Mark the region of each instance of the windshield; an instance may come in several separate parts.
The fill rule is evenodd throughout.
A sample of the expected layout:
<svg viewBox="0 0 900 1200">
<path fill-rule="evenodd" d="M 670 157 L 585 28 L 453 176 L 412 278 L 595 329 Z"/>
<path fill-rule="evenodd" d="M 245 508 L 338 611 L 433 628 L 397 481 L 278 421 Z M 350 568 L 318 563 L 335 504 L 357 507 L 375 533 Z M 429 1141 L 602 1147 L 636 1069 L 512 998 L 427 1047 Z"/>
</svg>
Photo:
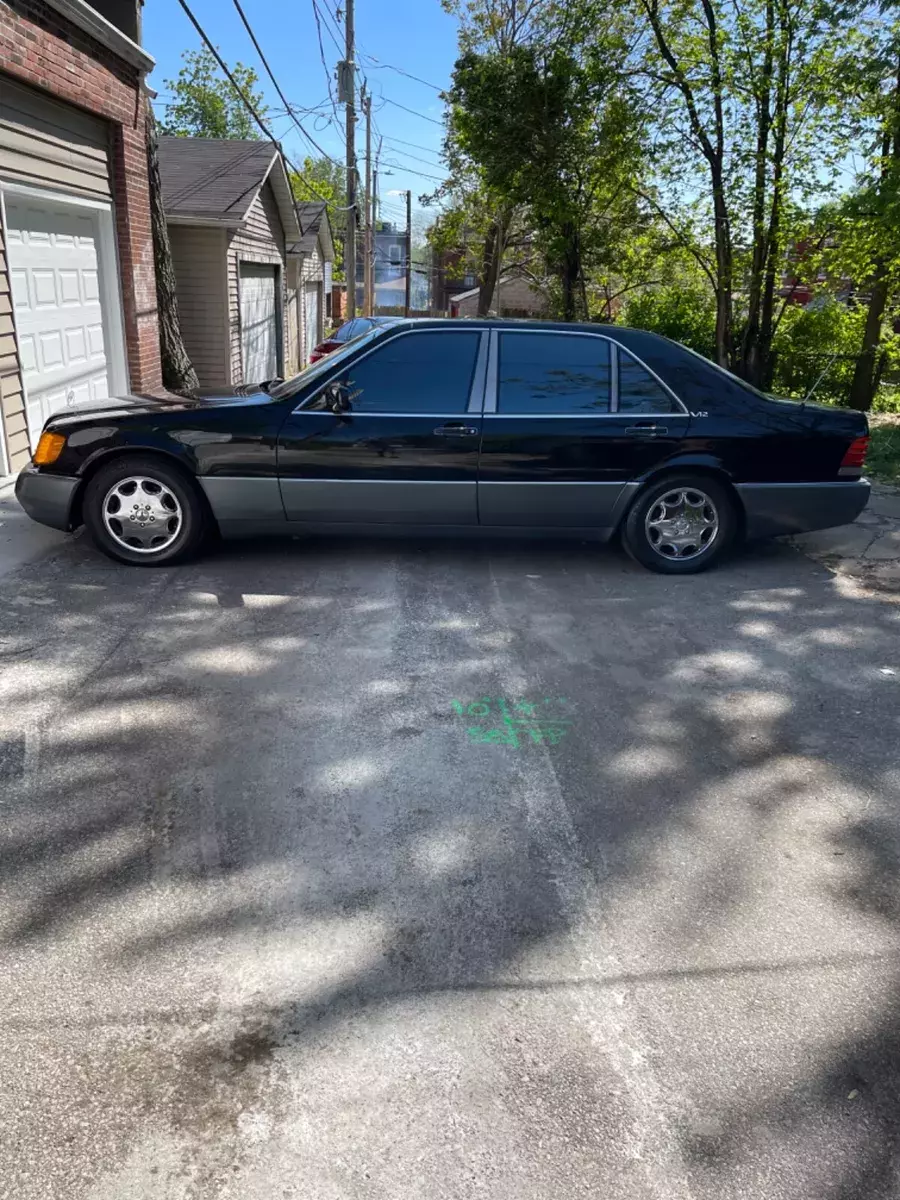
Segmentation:
<svg viewBox="0 0 900 1200">
<path fill-rule="evenodd" d="M 271 388 L 270 393 L 274 399 L 284 399 L 292 396 L 303 387 L 327 372 L 349 355 L 384 332 L 386 326 L 375 326 L 375 327 L 343 344 L 339 348 L 305 368 L 293 377 Z"/>
</svg>

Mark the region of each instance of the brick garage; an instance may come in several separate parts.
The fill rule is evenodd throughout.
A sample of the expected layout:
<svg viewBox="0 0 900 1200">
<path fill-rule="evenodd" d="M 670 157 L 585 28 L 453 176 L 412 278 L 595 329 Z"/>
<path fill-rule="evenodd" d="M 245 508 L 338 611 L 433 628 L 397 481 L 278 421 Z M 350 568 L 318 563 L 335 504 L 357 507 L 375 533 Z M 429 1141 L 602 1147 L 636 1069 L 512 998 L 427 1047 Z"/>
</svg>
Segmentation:
<svg viewBox="0 0 900 1200">
<path fill-rule="evenodd" d="M 154 63 L 136 42 L 140 12 L 139 0 L 105 1 L 104 10 L 116 25 L 81 0 L 0 0 L 0 189 L 4 197 L 6 247 L 0 241 L 0 398 L 4 419 L 6 468 L 18 470 L 28 458 L 28 425 L 32 436 L 43 415 L 62 406 L 60 396 L 80 398 L 128 388 L 152 392 L 161 386 L 156 296 L 145 145 L 145 100 L 142 78 Z M 47 333 L 31 328 L 40 317 L 30 310 L 32 277 L 46 289 L 48 313 L 56 302 L 60 311 L 47 317 Z M 55 283 L 46 259 L 50 241 L 64 264 L 64 248 L 79 247 L 79 258 L 62 267 Z M 66 327 L 64 289 L 81 307 L 82 330 Z M 36 358 L 44 341 L 58 355 L 43 365 Z M 81 354 L 97 358 L 79 374 Z M 96 314 L 101 313 L 102 339 L 97 336 Z M 66 357 L 70 345 L 77 349 L 70 362 Z"/>
</svg>

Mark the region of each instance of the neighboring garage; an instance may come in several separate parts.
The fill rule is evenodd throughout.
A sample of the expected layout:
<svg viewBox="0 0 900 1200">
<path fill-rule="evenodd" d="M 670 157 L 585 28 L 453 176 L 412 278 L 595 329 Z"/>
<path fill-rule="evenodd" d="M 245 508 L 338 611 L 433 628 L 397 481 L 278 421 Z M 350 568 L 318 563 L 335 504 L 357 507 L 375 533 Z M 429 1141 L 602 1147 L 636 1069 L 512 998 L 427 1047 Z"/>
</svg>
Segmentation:
<svg viewBox="0 0 900 1200">
<path fill-rule="evenodd" d="M 89 5 L 71 0 L 3 0 L 4 49 L 0 79 L 0 475 L 24 465 L 47 417 L 72 405 L 135 389 L 153 391 L 161 384 L 144 128 L 146 100 L 141 81 L 154 62 L 131 37 L 139 32 L 138 4 L 112 6 L 110 19 L 100 17 Z M 119 15 L 124 29 L 113 23 Z"/>
<path fill-rule="evenodd" d="M 102 121 L 12 82 L 5 82 L 0 93 L 0 177 L 12 314 L 5 314 L 5 329 L 17 335 L 21 390 L 4 396 L 7 439 L 19 447 L 26 436 L 33 446 L 46 418 L 68 406 L 127 388 L 124 338 L 117 281 L 107 127 Z M 54 181 L 79 195 L 51 189 Z"/>
<path fill-rule="evenodd" d="M 300 239 L 300 226 L 283 157 L 269 142 L 254 140 L 181 138 L 164 135 L 159 142 L 159 162 L 164 205 L 176 278 L 180 326 L 184 343 L 201 385 L 208 388 L 258 382 L 298 370 L 293 297 L 297 267 L 288 261 L 287 247 Z"/>
</svg>

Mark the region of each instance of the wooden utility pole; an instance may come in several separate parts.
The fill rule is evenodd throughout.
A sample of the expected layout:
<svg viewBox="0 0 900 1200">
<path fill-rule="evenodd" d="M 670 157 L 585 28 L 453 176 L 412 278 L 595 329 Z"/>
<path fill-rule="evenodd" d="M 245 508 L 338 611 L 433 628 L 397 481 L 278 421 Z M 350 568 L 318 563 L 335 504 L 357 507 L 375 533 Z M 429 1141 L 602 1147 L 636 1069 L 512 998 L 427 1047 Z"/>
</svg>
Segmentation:
<svg viewBox="0 0 900 1200">
<path fill-rule="evenodd" d="M 355 78 L 355 47 L 354 0 L 345 0 L 345 49 L 347 80 L 345 119 L 346 131 L 347 215 L 347 230 L 345 252 L 345 271 L 347 282 L 347 318 L 356 317 L 356 247 L 357 191 L 355 142 L 355 125 L 356 121 L 355 102 L 356 83 Z"/>
<path fill-rule="evenodd" d="M 372 315 L 374 308 L 373 264 L 374 244 L 374 210 L 372 190 L 372 132 L 371 111 L 372 97 L 367 92 L 362 103 L 366 118 L 366 170 L 365 193 L 365 252 L 364 275 L 364 311 L 366 315 Z"/>
<path fill-rule="evenodd" d="M 412 233 L 411 222 L 412 218 L 411 189 L 406 192 L 406 214 L 407 218 L 406 239 L 407 246 L 406 265 L 405 298 L 405 316 L 410 316 L 411 298 L 412 254 Z"/>
</svg>

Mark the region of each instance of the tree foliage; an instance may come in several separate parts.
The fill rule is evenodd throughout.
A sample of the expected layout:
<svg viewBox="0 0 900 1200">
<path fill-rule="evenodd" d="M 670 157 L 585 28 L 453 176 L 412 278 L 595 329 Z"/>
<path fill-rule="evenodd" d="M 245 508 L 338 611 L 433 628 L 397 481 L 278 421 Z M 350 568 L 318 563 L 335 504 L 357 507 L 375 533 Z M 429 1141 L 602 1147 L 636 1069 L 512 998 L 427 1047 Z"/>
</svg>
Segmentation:
<svg viewBox="0 0 900 1200">
<path fill-rule="evenodd" d="M 343 256 L 346 225 L 346 171 L 331 159 L 324 157 L 314 159 L 307 157 L 304 161 L 301 174 L 290 170 L 289 176 L 294 198 L 301 202 L 326 200 L 326 209 L 331 226 L 335 249 L 334 278 L 342 281 L 344 277 Z"/>
<path fill-rule="evenodd" d="M 176 98 L 165 105 L 165 118 L 160 124 L 160 133 L 183 137 L 257 139 L 262 136 L 259 128 L 241 99 L 223 75 L 212 53 L 205 48 L 198 51 L 185 51 L 182 56 L 184 64 L 175 80 L 167 79 L 163 83 Z M 262 92 L 256 89 L 258 78 L 253 68 L 237 63 L 231 70 L 235 80 L 263 119 L 266 113 Z"/>
</svg>

